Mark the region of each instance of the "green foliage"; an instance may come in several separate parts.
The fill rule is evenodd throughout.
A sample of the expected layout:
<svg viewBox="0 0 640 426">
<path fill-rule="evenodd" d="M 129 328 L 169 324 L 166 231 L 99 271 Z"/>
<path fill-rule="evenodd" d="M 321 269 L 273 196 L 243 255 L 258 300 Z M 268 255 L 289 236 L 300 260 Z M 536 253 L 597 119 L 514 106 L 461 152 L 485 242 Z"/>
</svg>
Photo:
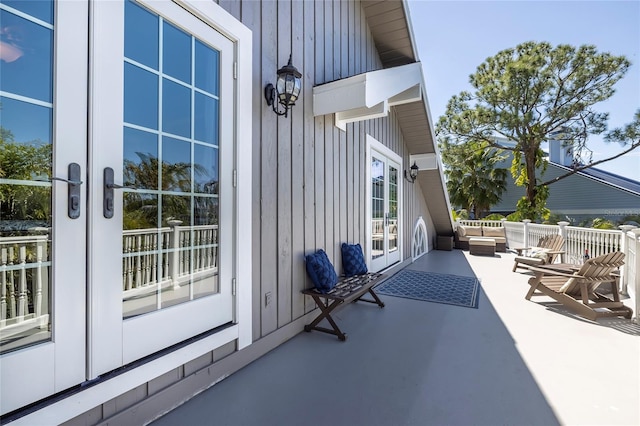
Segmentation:
<svg viewBox="0 0 640 426">
<path fill-rule="evenodd" d="M 36 141 L 25 143 L 15 141 L 12 132 L 0 127 L 0 178 L 10 180 L 26 181 L 38 179 L 46 180 L 51 172 L 52 158 L 51 145 Z M 34 220 L 49 221 L 51 212 L 51 187 L 14 184 L 2 184 L 0 188 L 0 216 L 4 220 Z"/>
<path fill-rule="evenodd" d="M 466 209 L 462 209 L 458 211 L 452 209 L 451 211 L 452 217 L 454 221 L 461 220 L 467 220 L 469 219 L 469 215 L 467 210 Z"/>
<path fill-rule="evenodd" d="M 573 219 L 570 218 L 566 216 L 562 216 L 556 213 L 551 213 L 547 219 L 543 222 L 545 224 L 556 225 L 559 223 L 557 222 L 565 221 L 571 223 L 569 224 L 573 224 Z"/>
<path fill-rule="evenodd" d="M 640 215 L 626 215 L 628 216 L 624 216 L 621 221 L 621 224 L 626 224 L 624 223 L 631 222 L 640 223 Z"/>
<path fill-rule="evenodd" d="M 552 46 L 548 43 L 527 42 L 500 52 L 484 61 L 470 77 L 473 93 L 463 92 L 451 98 L 437 126 L 439 140 L 455 139 L 462 144 L 484 142 L 498 147 L 494 137 L 504 137 L 515 145 L 508 148 L 514 155 L 511 172 L 516 184 L 526 187 L 526 200 L 517 204 L 522 217 L 534 219 L 549 216 L 545 207 L 548 191 L 540 189 L 553 182 L 541 182 L 536 175 L 536 167 L 546 168 L 540 144 L 550 139 L 561 140 L 566 147 L 571 146 L 578 156 L 590 152 L 585 144 L 589 135 L 600 134 L 606 130 L 608 114 L 596 112 L 592 106 L 609 98 L 614 92 L 613 85 L 624 76 L 631 64 L 625 57 L 597 52 L 594 46 L 584 45 L 577 48 L 569 45 Z M 637 138 L 640 133 L 640 111 L 634 123 L 626 128 L 608 134 L 609 140 L 619 141 Z"/>
<path fill-rule="evenodd" d="M 505 218 L 505 216 L 497 213 L 493 213 L 488 215 L 483 218 L 485 220 L 501 220 Z"/>
<path fill-rule="evenodd" d="M 512 222 L 519 222 L 523 220 L 523 218 L 520 212 L 516 211 L 506 216 L 507 221 Z"/>
<path fill-rule="evenodd" d="M 181 220 L 185 225 L 191 224 L 191 197 L 184 195 L 162 195 L 162 207 L 161 218 L 158 217 L 158 201 L 157 196 L 135 192 L 125 192 L 124 197 L 123 229 L 134 229 L 157 228 L 159 219 L 162 226 L 168 226 L 167 221 L 173 219 Z M 137 152 L 139 161 L 124 160 L 124 181 L 126 185 L 140 189 L 158 189 L 161 174 L 162 190 L 189 193 L 191 189 L 191 164 L 182 162 L 175 163 L 164 162 L 160 163 L 157 157 L 147 154 Z M 211 220 L 217 216 L 217 212 L 210 212 L 210 206 L 204 205 L 195 197 L 194 207 L 199 215 L 205 215 Z M 213 181 L 204 185 L 196 187 L 195 191 L 201 193 L 215 193 L 217 189 L 217 182 Z M 194 170 L 195 176 L 206 176 L 206 170 L 200 165 L 196 164 Z"/>
<path fill-rule="evenodd" d="M 595 218 L 592 223 L 592 228 L 599 229 L 618 229 L 616 225 L 612 222 L 608 220 L 601 218 Z"/>
<path fill-rule="evenodd" d="M 516 209 L 520 214 L 523 219 L 529 219 L 535 222 L 540 222 L 548 220 L 551 213 L 549 209 L 545 207 L 549 192 L 548 186 L 540 186 L 535 188 L 533 202 L 531 202 L 527 196 L 523 197 L 517 202 Z"/>
<path fill-rule="evenodd" d="M 461 145 L 455 143 L 448 139 L 441 139 L 440 146 L 443 161 L 446 166 L 445 173 L 447 180 L 447 188 L 451 203 L 455 206 L 460 207 L 473 212 L 475 218 L 479 218 L 489 211 L 490 207 L 499 201 L 506 187 L 506 180 L 507 170 L 495 166 L 506 158 L 501 151 L 491 147 L 485 142 L 470 142 Z"/>
<path fill-rule="evenodd" d="M 621 128 L 615 129 L 607 133 L 604 139 L 608 142 L 617 142 L 623 145 L 629 145 L 636 148 L 640 143 L 640 108 L 635 112 L 633 121 Z"/>
</svg>

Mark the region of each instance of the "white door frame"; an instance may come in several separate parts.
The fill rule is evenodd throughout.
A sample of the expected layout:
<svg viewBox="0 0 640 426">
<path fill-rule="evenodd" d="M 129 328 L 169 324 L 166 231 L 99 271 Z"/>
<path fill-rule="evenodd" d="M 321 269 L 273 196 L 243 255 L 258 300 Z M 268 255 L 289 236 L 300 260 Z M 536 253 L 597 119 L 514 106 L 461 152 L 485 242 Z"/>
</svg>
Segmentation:
<svg viewBox="0 0 640 426">
<path fill-rule="evenodd" d="M 366 204 L 365 213 L 365 256 L 368 269 L 371 270 L 372 253 L 371 240 L 372 236 L 371 227 L 372 206 L 371 199 L 372 195 L 371 190 L 371 163 L 374 151 L 394 162 L 398 165 L 398 241 L 399 261 L 403 261 L 403 230 L 404 226 L 403 219 L 403 210 L 404 206 L 403 193 L 403 181 L 400 168 L 402 164 L 402 157 L 375 139 L 371 135 L 367 134 L 366 138 L 365 193 Z"/>
<path fill-rule="evenodd" d="M 52 181 L 52 245 L 51 290 L 50 295 L 52 340 L 4 354 L 0 359 L 0 393 L 2 397 L 1 409 L 3 414 L 83 382 L 85 378 L 85 359 L 86 269 L 83 261 L 86 244 L 86 182 L 82 184 L 80 194 L 80 218 L 70 219 L 67 214 L 68 194 L 67 184 L 61 181 Z M 87 53 L 88 33 L 82 30 L 82 23 L 86 21 L 88 4 L 84 2 L 55 2 L 54 12 L 53 111 L 53 153 L 52 173 L 53 177 L 68 178 L 68 163 L 78 163 L 81 167 L 81 179 L 85 181 L 86 165 L 86 121 Z"/>
<path fill-rule="evenodd" d="M 98 376 L 109 365 L 97 365 L 90 358 L 97 351 L 121 351 L 122 347 L 110 347 L 114 336 L 97 333 L 121 305 L 121 277 L 112 283 L 117 295 L 115 304 L 103 300 L 99 291 L 87 284 L 100 273 L 109 272 L 109 263 L 101 260 L 99 254 L 105 252 L 122 253 L 120 240 L 108 247 L 101 247 L 102 252 L 88 251 L 86 242 L 104 231 L 95 215 L 91 218 L 88 212 L 102 212 L 102 165 L 108 161 L 113 168 L 122 167 L 122 158 L 114 158 L 108 150 L 98 155 L 86 139 L 100 136 L 102 141 L 122 140 L 122 105 L 114 104 L 105 110 L 87 99 L 112 96 L 113 87 L 122 87 L 122 47 L 113 42 L 106 47 L 119 53 L 116 66 L 121 72 L 113 72 L 112 56 L 103 57 L 95 54 L 96 38 L 89 35 L 123 33 L 125 27 L 121 21 L 98 18 L 113 12 L 120 2 L 87 1 L 55 2 L 55 45 L 54 70 L 60 81 L 56 81 L 54 130 L 53 139 L 56 143 L 52 175 L 66 178 L 68 163 L 80 163 L 83 183 L 80 202 L 81 214 L 79 219 L 72 220 L 66 217 L 67 203 L 66 183 L 58 181 L 53 183 L 54 235 L 61 237 L 54 240 L 53 252 L 58 254 L 55 260 L 52 289 L 53 340 L 3 355 L 0 361 L 1 376 L 2 414 L 9 412 Z M 252 127 L 245 124 L 252 111 L 252 35 L 250 30 L 216 3 L 193 0 L 181 0 L 179 6 L 222 34 L 233 43 L 235 79 L 231 92 L 236 102 L 229 119 L 234 141 L 233 171 L 235 186 L 233 198 L 234 238 L 233 269 L 235 302 L 233 308 L 233 325 L 163 357 L 125 373 L 129 379 L 115 382 L 109 381 L 90 388 L 98 391 L 87 398 L 84 391 L 57 417 L 68 419 L 129 390 L 226 343 L 237 339 L 237 349 L 242 349 L 252 343 L 252 230 Z M 53 410 L 38 410 L 50 416 L 66 399 L 48 406 Z M 115 118 L 120 121 L 113 127 L 113 121 L 97 120 L 105 117 Z M 102 81 L 102 85 L 89 85 L 89 81 Z M 147 3 L 162 6 L 162 2 L 150 1 Z M 69 256 L 60 255 L 64 250 Z"/>
<path fill-rule="evenodd" d="M 251 311 L 245 305 L 250 298 L 250 268 L 243 264 L 243 268 L 248 274 L 239 273 L 234 255 L 244 259 L 251 259 L 250 232 L 239 226 L 240 206 L 250 201 L 251 193 L 246 182 L 232 189 L 233 176 L 237 174 L 239 180 L 251 182 L 251 171 L 243 176 L 236 172 L 241 163 L 250 164 L 250 131 L 240 132 L 237 117 L 239 106 L 250 109 L 251 103 L 245 97 L 241 103 L 239 94 L 247 96 L 248 92 L 240 90 L 241 81 L 233 78 L 232 69 L 242 55 L 246 61 L 246 53 L 238 55 L 239 45 L 224 32 L 210 23 L 212 17 L 236 20 L 218 6 L 190 3 L 181 4 L 143 0 L 137 1 L 161 16 L 165 16 L 197 37 L 204 39 L 199 33 L 215 31 L 227 47 L 222 48 L 220 97 L 229 107 L 220 108 L 221 141 L 226 141 L 231 152 L 231 164 L 225 165 L 219 178 L 229 185 L 227 203 L 221 206 L 220 214 L 227 216 L 226 233 L 228 263 L 224 278 L 219 281 L 221 293 L 122 321 L 121 255 L 122 191 L 115 191 L 115 216 L 109 220 L 102 217 L 103 171 L 105 167 L 113 167 L 117 184 L 122 182 L 123 103 L 121 94 L 114 96 L 114 91 L 124 87 L 123 59 L 124 7 L 123 2 L 93 2 L 90 31 L 92 35 L 91 100 L 90 154 L 91 180 L 95 186 L 90 202 L 92 214 L 88 231 L 92 237 L 89 252 L 90 305 L 88 355 L 88 377 L 92 378 L 183 340 L 211 329 L 206 320 L 212 313 L 210 303 L 213 299 L 229 300 L 228 320 L 236 323 L 220 344 L 239 338 L 239 348 L 250 343 Z M 237 287 L 249 285 L 249 298 L 244 290 L 232 296 L 234 279 Z M 248 60 L 249 72 L 244 75 L 245 81 L 250 75 L 251 60 Z M 238 153 L 242 153 L 242 162 L 238 158 Z M 163 328 L 172 333 L 162 333 Z M 115 149 L 103 149 L 110 145 Z M 134 342 L 145 342 L 141 346 Z"/>
</svg>

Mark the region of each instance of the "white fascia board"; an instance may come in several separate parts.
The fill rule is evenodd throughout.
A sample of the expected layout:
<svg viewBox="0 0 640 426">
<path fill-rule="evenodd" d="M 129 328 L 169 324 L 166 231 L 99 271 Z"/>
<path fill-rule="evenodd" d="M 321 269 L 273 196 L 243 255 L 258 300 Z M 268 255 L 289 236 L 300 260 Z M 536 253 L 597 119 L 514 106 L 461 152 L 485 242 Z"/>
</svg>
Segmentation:
<svg viewBox="0 0 640 426">
<path fill-rule="evenodd" d="M 420 170 L 436 170 L 439 168 L 437 155 L 434 153 L 427 153 L 425 154 L 415 154 L 409 156 L 409 163 L 411 166 L 415 162 Z"/>
<path fill-rule="evenodd" d="M 422 75 L 422 68 L 420 63 L 414 63 L 410 64 L 366 73 L 366 93 L 365 106 L 369 107 L 391 98 L 415 86 L 421 85 L 423 80 Z"/>
<path fill-rule="evenodd" d="M 389 106 L 394 106 L 409 103 L 417 102 L 422 100 L 422 89 L 420 84 L 418 84 L 394 96 L 389 99 Z"/>
<path fill-rule="evenodd" d="M 366 96 L 366 73 L 313 87 L 313 106 L 314 116 L 318 116 L 363 107 Z"/>
<path fill-rule="evenodd" d="M 388 106 L 421 100 L 421 88 L 423 80 L 422 68 L 420 62 L 411 64 L 369 72 L 313 87 L 313 94 L 314 116 L 343 112 L 355 109 L 368 108 L 373 108 L 385 102 Z"/>
<path fill-rule="evenodd" d="M 336 126 L 342 130 L 346 130 L 346 124 L 353 122 L 382 117 L 387 116 L 389 108 L 388 102 L 385 101 L 370 108 L 359 108 L 335 113 L 335 120 Z"/>
</svg>

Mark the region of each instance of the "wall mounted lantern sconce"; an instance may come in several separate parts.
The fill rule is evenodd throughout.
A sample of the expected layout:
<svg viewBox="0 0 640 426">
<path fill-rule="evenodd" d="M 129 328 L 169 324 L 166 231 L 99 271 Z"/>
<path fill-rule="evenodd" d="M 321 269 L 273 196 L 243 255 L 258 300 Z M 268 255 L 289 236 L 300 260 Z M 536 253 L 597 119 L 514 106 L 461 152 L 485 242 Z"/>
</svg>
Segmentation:
<svg viewBox="0 0 640 426">
<path fill-rule="evenodd" d="M 265 86 L 264 93 L 267 105 L 272 106 L 273 111 L 278 115 L 287 117 L 289 108 L 295 105 L 295 101 L 298 99 L 301 89 L 301 79 L 302 75 L 292 64 L 291 54 L 288 63 L 277 71 L 277 80 L 275 88 L 271 82 Z M 284 107 L 284 111 L 280 112 L 275 100 Z"/>
<path fill-rule="evenodd" d="M 414 160 L 413 164 L 410 168 L 409 174 L 407 174 L 407 170 L 405 168 L 404 173 L 405 179 L 411 183 L 414 183 L 417 177 L 419 169 L 419 168 Z"/>
</svg>

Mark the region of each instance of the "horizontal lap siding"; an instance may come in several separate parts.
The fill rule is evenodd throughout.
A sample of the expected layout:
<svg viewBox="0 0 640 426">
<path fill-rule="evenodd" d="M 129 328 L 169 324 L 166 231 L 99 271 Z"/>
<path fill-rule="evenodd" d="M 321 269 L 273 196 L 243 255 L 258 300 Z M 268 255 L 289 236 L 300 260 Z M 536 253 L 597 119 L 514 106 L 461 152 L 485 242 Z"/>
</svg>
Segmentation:
<svg viewBox="0 0 640 426">
<path fill-rule="evenodd" d="M 366 135 L 370 134 L 404 158 L 407 152 L 393 108 L 388 117 L 349 124 L 346 133 L 335 128 L 333 114 L 314 118 L 312 107 L 312 89 L 314 85 L 382 68 L 379 57 L 359 2 L 342 0 L 314 1 L 278 0 L 261 2 L 245 0 L 241 1 L 219 1 L 220 5 L 253 31 L 253 89 L 254 99 L 252 119 L 253 139 L 253 273 L 253 336 L 255 341 L 314 309 L 314 303 L 300 294 L 300 290 L 310 286 L 304 267 L 304 255 L 323 247 L 339 273 L 341 269 L 340 244 L 345 241 L 363 244 L 367 225 L 365 214 Z M 291 52 L 293 64 L 303 73 L 303 90 L 300 99 L 287 118 L 276 116 L 264 102 L 263 91 L 266 83 L 275 83 L 276 71 L 286 63 Z M 425 214 L 423 204 L 411 200 L 421 194 L 412 185 L 406 184 L 403 191 L 404 258 L 411 256 L 411 236 L 416 216 Z M 400 169 L 406 168 L 409 159 L 404 159 Z M 266 304 L 266 293 L 270 293 L 270 304 Z"/>
</svg>

